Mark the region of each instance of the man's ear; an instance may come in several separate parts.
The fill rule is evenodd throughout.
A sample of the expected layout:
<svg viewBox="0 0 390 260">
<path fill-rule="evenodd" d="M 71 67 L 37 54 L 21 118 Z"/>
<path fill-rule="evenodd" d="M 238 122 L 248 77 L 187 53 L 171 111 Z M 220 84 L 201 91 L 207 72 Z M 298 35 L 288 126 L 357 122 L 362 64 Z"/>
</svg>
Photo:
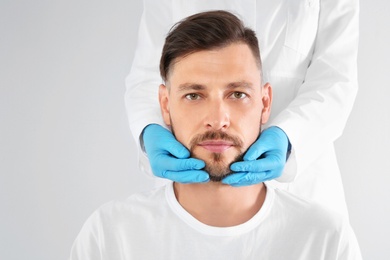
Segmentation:
<svg viewBox="0 0 390 260">
<path fill-rule="evenodd" d="M 170 126 L 171 123 L 169 109 L 169 91 L 167 87 L 163 84 L 162 83 L 159 87 L 159 99 L 160 107 L 162 115 L 164 121 L 167 126 Z"/>
<path fill-rule="evenodd" d="M 265 124 L 268 120 L 270 116 L 272 103 L 272 88 L 270 84 L 268 83 L 267 83 L 263 86 L 262 91 L 262 101 L 263 105 L 262 116 L 262 124 Z"/>
</svg>

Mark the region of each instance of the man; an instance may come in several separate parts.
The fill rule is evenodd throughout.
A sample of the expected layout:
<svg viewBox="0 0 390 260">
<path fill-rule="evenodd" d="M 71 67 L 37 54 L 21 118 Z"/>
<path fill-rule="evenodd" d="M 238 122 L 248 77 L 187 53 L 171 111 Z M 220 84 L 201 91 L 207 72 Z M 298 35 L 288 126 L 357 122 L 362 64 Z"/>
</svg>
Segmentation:
<svg viewBox="0 0 390 260">
<path fill-rule="evenodd" d="M 209 174 L 211 182 L 190 184 L 174 183 L 148 193 L 133 195 L 125 201 L 109 203 L 94 213 L 84 226 L 72 249 L 71 259 L 360 259 L 359 248 L 348 221 L 316 204 L 310 203 L 285 192 L 273 189 L 262 183 L 241 187 L 233 187 L 220 181 L 231 174 L 230 164 L 240 159 L 251 144 L 255 142 L 260 134 L 260 128 L 269 118 L 272 100 L 272 90 L 270 84 L 263 84 L 261 74 L 261 61 L 257 39 L 253 31 L 244 27 L 241 21 L 229 12 L 213 11 L 193 15 L 179 23 L 167 36 L 160 63 L 160 71 L 165 84 L 160 86 L 159 95 L 160 105 L 164 121 L 171 129 L 178 141 L 191 151 L 191 155 L 206 162 L 205 171 Z"/>
</svg>

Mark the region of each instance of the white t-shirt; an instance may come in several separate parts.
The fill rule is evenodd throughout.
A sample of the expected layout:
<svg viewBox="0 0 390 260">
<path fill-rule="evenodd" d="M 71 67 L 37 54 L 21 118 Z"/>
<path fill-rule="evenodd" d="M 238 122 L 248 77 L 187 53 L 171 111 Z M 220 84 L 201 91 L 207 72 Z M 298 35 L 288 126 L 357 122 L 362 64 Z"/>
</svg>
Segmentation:
<svg viewBox="0 0 390 260">
<path fill-rule="evenodd" d="M 311 260 L 330 259 L 361 259 L 360 252 L 355 236 L 349 225 L 347 220 L 317 204 L 305 201 L 285 191 L 274 189 L 268 186 L 264 204 L 257 214 L 245 223 L 230 227 L 213 227 L 202 223 L 189 214 L 176 200 L 172 183 L 150 192 L 132 195 L 127 200 L 107 203 L 94 212 L 84 225 L 73 246 L 70 259 L 94 260 L 147 259 L 235 259 L 282 259 L 307 259 Z"/>
</svg>

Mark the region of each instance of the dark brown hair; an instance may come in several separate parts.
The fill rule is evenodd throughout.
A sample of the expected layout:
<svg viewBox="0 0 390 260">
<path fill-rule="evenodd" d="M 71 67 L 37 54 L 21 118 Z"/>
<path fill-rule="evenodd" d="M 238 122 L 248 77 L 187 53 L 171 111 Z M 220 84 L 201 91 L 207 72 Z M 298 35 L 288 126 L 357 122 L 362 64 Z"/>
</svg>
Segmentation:
<svg viewBox="0 0 390 260">
<path fill-rule="evenodd" d="M 195 14 L 186 18 L 174 25 L 168 34 L 165 41 L 160 62 L 160 73 L 163 80 L 166 81 L 172 65 L 177 59 L 198 51 L 209 50 L 221 48 L 233 43 L 241 42 L 247 44 L 251 50 L 261 71 L 261 60 L 257 37 L 252 29 L 245 27 L 242 21 L 230 12 L 218 10 L 220 11 L 211 11 Z"/>
</svg>

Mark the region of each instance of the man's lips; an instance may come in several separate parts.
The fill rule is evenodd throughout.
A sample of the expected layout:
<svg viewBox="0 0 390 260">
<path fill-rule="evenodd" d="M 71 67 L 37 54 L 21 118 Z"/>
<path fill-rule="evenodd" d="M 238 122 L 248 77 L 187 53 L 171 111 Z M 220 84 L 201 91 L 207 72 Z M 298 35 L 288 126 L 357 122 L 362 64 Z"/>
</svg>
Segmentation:
<svg viewBox="0 0 390 260">
<path fill-rule="evenodd" d="M 198 143 L 198 146 L 200 146 L 205 149 L 215 153 L 220 153 L 228 149 L 233 146 L 234 146 L 233 142 L 229 141 L 219 140 L 207 140 L 209 141 L 205 141 Z"/>
</svg>

